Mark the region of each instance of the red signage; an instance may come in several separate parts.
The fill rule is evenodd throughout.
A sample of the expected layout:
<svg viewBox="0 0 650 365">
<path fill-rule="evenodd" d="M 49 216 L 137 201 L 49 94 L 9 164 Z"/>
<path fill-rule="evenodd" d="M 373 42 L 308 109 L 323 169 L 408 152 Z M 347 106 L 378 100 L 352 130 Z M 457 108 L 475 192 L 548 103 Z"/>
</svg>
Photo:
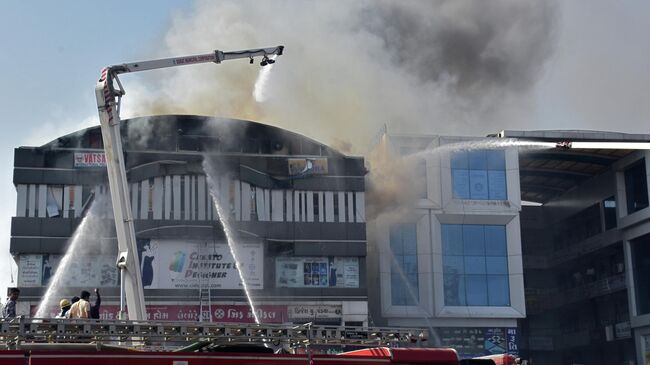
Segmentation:
<svg viewBox="0 0 650 365">
<path fill-rule="evenodd" d="M 153 321 L 198 321 L 200 308 L 198 305 L 147 305 L 147 319 Z M 211 307 L 213 322 L 232 323 L 254 323 L 254 317 L 250 308 L 248 305 L 231 305 L 213 304 Z M 255 307 L 258 318 L 261 323 L 281 323 L 288 322 L 288 313 L 286 305 L 260 305 Z M 119 309 L 119 305 L 102 305 L 100 308 L 100 319 L 113 320 L 117 320 Z M 53 318 L 57 313 L 54 307 L 50 314 Z M 204 319 L 209 318 L 208 312 L 204 311 Z M 32 306 L 32 316 L 36 310 L 36 306 Z"/>
</svg>

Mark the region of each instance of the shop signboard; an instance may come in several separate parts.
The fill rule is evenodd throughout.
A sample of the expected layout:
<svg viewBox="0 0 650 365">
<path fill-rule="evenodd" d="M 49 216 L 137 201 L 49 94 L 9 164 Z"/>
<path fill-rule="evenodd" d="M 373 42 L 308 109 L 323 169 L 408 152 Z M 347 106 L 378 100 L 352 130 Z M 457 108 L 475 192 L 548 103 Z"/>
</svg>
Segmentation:
<svg viewBox="0 0 650 365">
<path fill-rule="evenodd" d="M 288 305 L 288 315 L 290 320 L 303 319 L 340 319 L 342 316 L 342 305 Z"/>
<path fill-rule="evenodd" d="M 147 319 L 153 321 L 198 321 L 199 317 L 200 309 L 199 305 L 146 305 Z M 213 322 L 228 323 L 255 323 L 254 317 L 249 305 L 243 305 L 213 304 L 211 307 Z M 256 305 L 256 313 L 261 323 L 273 323 L 278 324 L 288 322 L 287 305 Z M 118 319 L 119 305 L 102 305 L 100 308 L 100 319 L 111 320 Z M 54 305 L 48 310 L 48 314 L 53 317 L 58 314 L 58 308 Z M 31 310 L 32 316 L 36 311 L 38 306 L 32 306 Z M 209 318 L 206 312 L 202 318 Z M 91 297 L 91 304 L 95 298 Z"/>
<path fill-rule="evenodd" d="M 74 168 L 85 168 L 106 167 L 106 160 L 104 152 L 82 152 L 80 153 L 74 153 Z"/>
<path fill-rule="evenodd" d="M 632 337 L 631 329 L 629 320 L 624 322 L 622 322 L 615 324 L 615 336 L 617 339 L 621 339 L 630 338 Z"/>
</svg>

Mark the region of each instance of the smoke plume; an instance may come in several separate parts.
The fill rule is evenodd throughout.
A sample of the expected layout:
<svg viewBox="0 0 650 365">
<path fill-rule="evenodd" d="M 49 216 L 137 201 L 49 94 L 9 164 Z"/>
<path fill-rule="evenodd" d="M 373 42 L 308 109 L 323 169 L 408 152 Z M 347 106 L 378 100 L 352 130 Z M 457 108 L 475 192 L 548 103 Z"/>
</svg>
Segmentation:
<svg viewBox="0 0 650 365">
<path fill-rule="evenodd" d="M 198 1 L 190 12 L 177 17 L 164 38 L 165 42 L 157 58 L 205 53 L 217 48 L 224 51 L 285 45 L 285 50 L 266 77 L 265 98 L 258 102 L 252 93 L 259 71 L 259 59 L 251 66 L 246 60 L 175 68 L 148 74 L 126 106 L 134 114 L 194 114 L 254 120 L 294 131 L 354 154 L 367 153 L 372 140 L 385 124 L 389 133 L 480 135 L 508 128 L 523 128 L 530 115 L 532 90 L 555 46 L 556 2 L 501 0 L 486 2 L 481 0 L 320 2 L 279 0 L 275 1 Z M 368 193 L 377 206 L 369 206 L 369 218 L 385 212 L 387 207 L 410 206 L 418 198 L 410 194 L 418 188 L 405 186 L 416 179 L 418 164 L 397 162 L 383 152 L 368 155 L 369 166 Z"/>
<path fill-rule="evenodd" d="M 285 45 L 286 49 L 270 74 L 265 102 L 257 103 L 251 93 L 259 70 L 258 61 L 252 66 L 245 61 L 174 68 L 145 75 L 147 88 L 124 102 L 131 114 L 187 113 L 256 120 L 289 129 L 327 143 L 350 144 L 354 153 L 364 152 L 371 137 L 386 123 L 389 130 L 412 133 L 429 133 L 480 134 L 515 125 L 526 116 L 529 99 L 528 92 L 535 83 L 553 49 L 556 6 L 551 2 L 461 0 L 457 1 L 398 1 L 326 2 L 304 1 L 198 1 L 190 12 L 177 17 L 164 39 L 165 43 L 157 57 L 163 57 L 205 53 L 214 49 L 229 50 Z"/>
</svg>

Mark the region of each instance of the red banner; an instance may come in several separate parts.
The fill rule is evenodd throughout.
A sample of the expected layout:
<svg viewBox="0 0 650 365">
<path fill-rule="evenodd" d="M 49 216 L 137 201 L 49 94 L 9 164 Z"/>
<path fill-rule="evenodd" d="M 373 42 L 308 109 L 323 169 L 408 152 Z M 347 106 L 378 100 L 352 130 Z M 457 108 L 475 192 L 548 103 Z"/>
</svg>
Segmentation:
<svg viewBox="0 0 650 365">
<path fill-rule="evenodd" d="M 199 305 L 146 305 L 148 320 L 155 321 L 198 321 L 200 308 Z M 211 307 L 213 322 L 234 323 L 254 323 L 254 317 L 250 308 L 248 305 L 233 305 L 213 304 Z M 281 323 L 288 322 L 288 313 L 286 305 L 260 305 L 255 307 L 258 318 L 261 323 Z M 114 320 L 118 318 L 119 305 L 102 305 L 100 308 L 100 319 Z M 208 312 L 204 311 L 204 320 L 209 318 Z M 33 305 L 31 309 L 33 315 L 37 309 Z M 53 311 L 50 315 L 53 317 L 59 312 Z"/>
</svg>

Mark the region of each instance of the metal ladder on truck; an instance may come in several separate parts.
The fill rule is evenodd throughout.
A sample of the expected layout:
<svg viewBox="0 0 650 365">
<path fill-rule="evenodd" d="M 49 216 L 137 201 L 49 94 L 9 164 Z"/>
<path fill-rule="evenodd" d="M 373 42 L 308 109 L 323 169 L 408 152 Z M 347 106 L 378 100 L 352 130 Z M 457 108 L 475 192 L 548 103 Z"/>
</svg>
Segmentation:
<svg viewBox="0 0 650 365">
<path fill-rule="evenodd" d="M 199 263 L 200 267 L 199 274 L 199 300 L 200 304 L 199 319 L 200 322 L 212 322 L 211 290 L 211 280 L 210 282 L 211 272 L 208 258 L 208 255 L 213 254 L 208 246 L 208 242 L 202 242 L 199 247 Z"/>
<path fill-rule="evenodd" d="M 36 343 L 83 343 L 108 344 L 131 341 L 136 338 L 138 343 L 143 347 L 160 342 L 166 343 L 168 347 L 182 347 L 189 343 L 200 341 L 207 341 L 213 344 L 272 344 L 277 345 L 284 344 L 294 347 L 302 347 L 314 345 L 351 345 L 369 347 L 381 346 L 398 347 L 415 347 L 426 346 L 429 334 L 426 328 L 394 328 L 335 326 L 314 325 L 310 323 L 301 325 L 285 324 L 223 323 L 209 323 L 162 321 L 142 321 L 75 319 L 36 319 L 19 317 L 12 319 L 0 319 L 0 343 L 10 349 L 15 349 L 23 344 Z"/>
</svg>

